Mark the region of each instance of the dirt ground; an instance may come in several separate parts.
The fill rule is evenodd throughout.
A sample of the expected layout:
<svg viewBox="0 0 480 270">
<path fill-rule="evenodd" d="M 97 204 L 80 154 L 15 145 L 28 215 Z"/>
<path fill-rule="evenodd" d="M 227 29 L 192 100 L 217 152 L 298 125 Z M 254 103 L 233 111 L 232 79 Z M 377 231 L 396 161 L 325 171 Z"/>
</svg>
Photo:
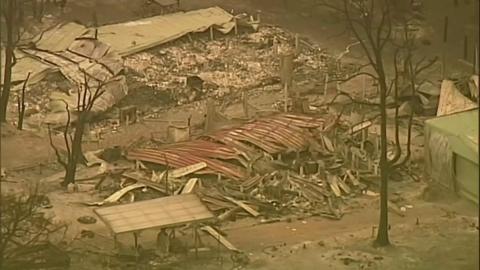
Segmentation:
<svg viewBox="0 0 480 270">
<path fill-rule="evenodd" d="M 259 224 L 256 220 L 247 219 L 225 225 L 222 229 L 233 244 L 247 253 L 251 262 L 245 269 L 368 269 L 479 269 L 479 256 L 478 207 L 457 199 L 446 200 L 443 193 L 435 194 L 438 200 L 426 202 L 421 194 L 425 184 L 406 180 L 392 186 L 390 190 L 400 192 L 414 208 L 408 209 L 405 218 L 390 213 L 392 248 L 376 249 L 372 247 L 372 228 L 378 222 L 378 198 L 366 196 L 359 198 L 341 220 L 335 221 L 317 217 L 293 218 L 289 220 L 268 224 Z M 233 269 L 227 251 L 201 254 L 200 259 L 194 259 L 190 253 L 191 260 L 171 264 L 167 267 L 148 264 L 144 268 L 122 265 L 110 265 L 106 256 L 90 253 L 83 250 L 90 248 L 107 252 L 114 244 L 105 226 L 100 222 L 90 225 L 79 224 L 75 219 L 84 215 L 94 216 L 92 209 L 79 204 L 80 202 L 103 199 L 99 194 L 89 192 L 69 194 L 51 184 L 43 186 L 48 190 L 52 205 L 52 211 L 58 220 L 69 220 L 68 242 L 80 247 L 77 255 L 72 256 L 72 269 Z M 328 16 L 322 16 L 325 12 L 302 5 L 288 4 L 293 1 L 257 0 L 186 0 L 181 2 L 184 10 L 217 5 L 229 10 L 253 12 L 260 9 L 263 22 L 282 25 L 281 26 L 305 36 L 334 53 L 340 53 L 351 40 L 348 36 L 338 36 L 343 31 L 342 26 Z M 463 55 L 463 36 L 468 34 L 469 40 L 478 39 L 478 14 L 468 15 L 478 10 L 478 1 L 460 1 L 459 8 L 453 8 L 453 1 L 441 0 L 426 0 L 427 20 L 433 29 L 430 34 L 431 45 L 422 47 L 421 53 L 441 56 L 443 51 L 453 52 L 445 57 L 453 71 L 470 69 L 456 60 Z M 8 128 L 15 136 L 1 137 L 1 158 L 2 168 L 6 168 L 11 182 L 2 182 L 2 192 L 17 189 L 21 183 L 34 181 L 60 171 L 59 167 L 51 164 L 54 160 L 54 154 L 50 148 L 46 134 L 39 134 L 33 131 L 18 132 Z M 101 24 L 130 20 L 140 16 L 139 0 L 78 0 L 70 3 L 64 16 L 65 20 L 76 20 L 86 24 L 91 23 L 92 9 L 97 1 L 97 14 Z M 142 123 L 114 134 L 109 134 L 101 144 L 87 143 L 85 150 L 118 145 L 127 145 L 151 132 L 165 132 L 165 126 L 158 123 Z M 186 119 L 191 113 L 193 124 L 203 122 L 203 113 L 198 109 L 203 104 L 198 103 L 181 106 L 161 114 L 164 119 Z M 448 44 L 442 44 L 443 17 L 456 18 L 450 27 Z M 277 93 L 264 95 L 252 101 L 258 106 L 268 106 L 268 101 L 279 97 Z M 95 238 L 86 240 L 73 240 L 83 229 L 95 232 Z M 146 247 L 153 245 L 153 238 L 147 234 L 141 239 Z M 232 106 L 229 113 L 233 115 L 241 109 L 237 106 Z M 207 240 L 213 251 L 218 245 Z M 354 50 L 351 57 L 356 58 L 362 56 Z M 132 239 L 123 239 L 127 246 Z M 8 127 L 2 126 L 2 135 Z M 188 233 L 183 239 L 192 239 Z"/>
<path fill-rule="evenodd" d="M 223 224 L 221 229 L 229 241 L 248 255 L 250 262 L 244 269 L 311 269 L 460 269 L 479 269 L 479 253 L 478 208 L 470 203 L 437 191 L 424 192 L 426 184 L 405 180 L 400 182 L 391 182 L 391 189 L 400 193 L 406 204 L 413 205 L 402 217 L 390 211 L 390 239 L 393 246 L 386 248 L 373 248 L 373 243 L 378 217 L 378 198 L 364 195 L 348 202 L 348 207 L 342 220 L 333 220 L 312 216 L 292 216 L 273 223 L 261 224 L 260 219 L 247 218 Z M 93 207 L 86 207 L 81 203 L 102 200 L 104 193 L 100 194 L 96 191 L 86 192 L 68 193 L 55 187 L 55 183 L 42 183 L 42 189 L 47 192 L 53 207 L 44 211 L 54 216 L 57 221 L 67 222 L 69 229 L 64 241 L 72 260 L 71 269 L 232 269 L 233 265 L 230 257 L 230 253 L 205 234 L 201 233 L 202 242 L 211 251 L 201 252 L 197 259 L 191 252 L 187 257 L 177 255 L 177 260 L 169 263 L 148 259 L 137 266 L 131 261 L 119 261 L 110 255 L 114 246 L 113 240 L 104 224 L 98 220 L 95 224 L 81 224 L 76 220 L 82 216 L 94 216 Z M 40 170 L 18 173 L 14 179 L 25 179 L 25 187 L 35 182 L 34 176 L 50 175 L 59 168 L 49 167 Z M 144 250 L 155 249 L 156 232 L 146 231 L 140 235 L 139 241 Z M 180 234 L 179 239 L 188 247 L 193 248 L 193 238 L 190 230 L 184 234 Z M 128 251 L 134 243 L 130 234 L 118 238 L 122 246 Z M 3 192 L 18 188 L 18 183 L 3 183 Z M 93 232 L 95 236 L 91 238 L 79 238 L 80 233 L 85 230 Z"/>
</svg>

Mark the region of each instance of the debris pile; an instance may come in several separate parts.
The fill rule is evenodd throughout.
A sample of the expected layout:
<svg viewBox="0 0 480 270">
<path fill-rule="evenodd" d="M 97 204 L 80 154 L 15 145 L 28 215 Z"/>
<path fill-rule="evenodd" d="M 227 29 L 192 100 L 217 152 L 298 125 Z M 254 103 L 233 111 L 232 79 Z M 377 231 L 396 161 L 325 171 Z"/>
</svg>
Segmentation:
<svg viewBox="0 0 480 270">
<path fill-rule="evenodd" d="M 205 40 L 201 38 L 185 38 L 176 41 L 173 45 L 136 54 L 126 58 L 125 64 L 134 74 L 133 79 L 150 87 L 155 91 L 167 91 L 179 105 L 198 100 L 203 96 L 218 97 L 223 97 L 229 94 L 238 94 L 247 89 L 253 89 L 271 85 L 279 84 L 280 55 L 286 52 L 294 50 L 295 36 L 279 28 L 266 26 L 261 28 L 257 32 L 226 36 L 212 40 Z M 311 80 L 314 73 L 316 78 L 320 73 L 329 73 L 330 78 L 342 77 L 344 73 L 349 74 L 353 71 L 351 66 L 340 67 L 334 59 L 318 48 L 312 46 L 305 42 L 299 45 L 303 48 L 297 55 L 294 63 L 296 70 L 297 81 Z M 203 81 L 203 87 L 193 87 L 186 82 L 193 76 L 199 78 Z"/>
<path fill-rule="evenodd" d="M 128 94 L 126 79 L 123 73 L 123 59 L 108 45 L 91 36 L 83 35 L 87 30 L 84 26 L 73 23 L 63 25 L 59 25 L 39 35 L 36 39 L 36 47 L 22 47 L 18 49 L 27 57 L 53 67 L 57 73 L 50 72 L 46 74 L 52 80 L 42 80 L 37 83 L 32 83 L 29 90 L 34 93 L 30 99 L 32 108 L 38 108 L 30 114 L 37 114 L 34 118 L 41 122 L 56 125 L 64 125 L 67 119 L 67 104 L 69 110 L 73 111 L 82 104 L 80 97 L 82 91 L 90 91 L 94 94 L 99 88 L 103 93 L 92 107 L 92 113 L 99 113 L 104 112 L 113 106 L 121 99 Z"/>
<path fill-rule="evenodd" d="M 336 124 L 335 120 L 296 114 L 277 114 L 248 122 L 235 128 L 226 128 L 203 135 L 193 140 L 146 149 L 138 148 L 128 150 L 126 158 L 135 162 L 135 170 L 126 168 L 122 170 L 108 169 L 110 176 L 114 170 L 118 178 L 122 179 L 121 188 L 103 201 L 87 204 L 100 206 L 107 204 L 117 203 L 124 197 L 129 197 L 128 201 L 140 200 L 148 194 L 144 192 L 148 189 L 155 191 L 149 197 L 167 196 L 195 192 L 201 199 L 217 216 L 221 222 L 230 219 L 237 215 L 250 215 L 254 217 L 277 218 L 283 215 L 319 215 L 338 220 L 343 214 L 340 205 L 348 198 L 362 193 L 369 185 L 361 182 L 358 171 L 345 168 L 348 162 L 347 158 L 327 136 Z"/>
</svg>

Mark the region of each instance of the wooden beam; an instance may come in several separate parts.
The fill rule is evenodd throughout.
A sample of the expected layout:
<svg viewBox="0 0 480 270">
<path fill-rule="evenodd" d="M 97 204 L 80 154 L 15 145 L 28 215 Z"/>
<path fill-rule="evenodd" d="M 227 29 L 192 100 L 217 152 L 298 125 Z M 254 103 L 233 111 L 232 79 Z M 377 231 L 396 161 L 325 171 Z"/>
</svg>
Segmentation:
<svg viewBox="0 0 480 270">
<path fill-rule="evenodd" d="M 252 215 L 252 216 L 256 217 L 260 215 L 257 211 L 253 209 L 244 203 L 240 201 L 236 200 L 233 198 L 226 196 L 223 197 L 235 204 L 239 206 L 244 209 L 244 210 Z"/>
</svg>

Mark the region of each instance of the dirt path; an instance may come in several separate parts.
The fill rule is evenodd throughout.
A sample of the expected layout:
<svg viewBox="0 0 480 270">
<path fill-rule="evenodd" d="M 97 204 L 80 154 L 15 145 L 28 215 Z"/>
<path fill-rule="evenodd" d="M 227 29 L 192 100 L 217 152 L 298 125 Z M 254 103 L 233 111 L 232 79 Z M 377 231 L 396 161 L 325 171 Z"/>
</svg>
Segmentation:
<svg viewBox="0 0 480 270">
<path fill-rule="evenodd" d="M 446 203 L 430 203 L 419 200 L 410 201 L 415 208 L 407 210 L 405 218 L 390 213 L 390 235 L 393 249 L 374 249 L 370 246 L 373 240 L 371 227 L 376 225 L 378 217 L 377 200 L 366 197 L 366 206 L 348 213 L 342 219 L 337 221 L 316 217 L 277 223 L 257 225 L 249 219 L 244 219 L 222 227 L 229 241 L 250 256 L 251 264 L 245 269 L 290 269 L 295 268 L 304 270 L 325 269 L 384 269 L 388 265 L 388 269 L 463 269 L 468 270 L 478 266 L 478 231 L 475 227 L 478 223 L 477 208 L 464 201 L 458 201 Z M 82 245 L 107 252 L 113 248 L 113 242 L 105 226 L 100 221 L 92 225 L 81 225 L 75 220 L 82 215 L 93 215 L 92 208 L 80 207 L 74 201 L 85 200 L 89 197 L 81 194 L 68 195 L 55 196 L 52 201 L 55 213 L 59 219 L 71 220 L 69 230 L 75 229 L 77 233 L 84 229 L 93 231 L 97 235 L 92 239 L 83 240 Z M 144 249 L 155 248 L 155 232 L 145 231 L 140 236 L 140 243 Z M 181 267 L 171 269 L 221 269 L 214 260 L 210 262 L 209 267 L 187 266 L 191 262 L 187 261 Z M 202 233 L 202 243 L 215 250 L 218 246 L 209 236 Z M 193 246 L 193 238 L 188 229 L 188 235 L 180 236 L 181 241 L 189 246 Z M 125 246 L 131 246 L 133 242 L 131 235 L 126 235 L 118 238 Z M 87 265 L 74 261 L 73 269 L 88 269 Z M 369 261 L 376 263 L 366 268 L 357 268 Z M 345 257 L 354 258 L 348 265 L 341 258 Z M 375 257 L 381 257 L 380 261 L 376 261 Z"/>
</svg>

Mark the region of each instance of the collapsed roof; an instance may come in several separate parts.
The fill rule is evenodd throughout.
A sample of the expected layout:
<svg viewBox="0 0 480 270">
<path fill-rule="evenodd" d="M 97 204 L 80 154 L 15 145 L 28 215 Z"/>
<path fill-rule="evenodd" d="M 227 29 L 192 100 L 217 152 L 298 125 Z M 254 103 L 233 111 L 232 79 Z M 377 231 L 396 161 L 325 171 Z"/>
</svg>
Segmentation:
<svg viewBox="0 0 480 270">
<path fill-rule="evenodd" d="M 258 149 L 269 154 L 277 154 L 283 152 L 304 150 L 312 146 L 318 150 L 322 147 L 316 144 L 319 135 L 331 127 L 323 118 L 292 114 L 280 114 L 250 122 L 239 127 L 220 130 L 191 141 L 172 144 L 160 149 L 131 149 L 127 154 L 127 159 L 143 161 L 179 168 L 203 162 L 208 166 L 196 173 L 203 174 L 219 174 L 232 179 L 243 179 L 247 177 L 247 170 L 248 164 L 258 158 L 257 153 L 254 149 Z M 238 165 L 227 161 L 237 161 Z"/>
<path fill-rule="evenodd" d="M 230 32 L 235 26 L 233 15 L 218 7 L 213 7 L 209 8 L 185 12 L 181 12 L 153 17 L 129 22 L 102 26 L 98 28 L 98 38 L 112 46 L 120 55 L 125 56 L 140 52 L 160 45 L 179 38 L 189 33 L 196 32 L 203 32 L 211 27 L 225 34 Z"/>
</svg>

